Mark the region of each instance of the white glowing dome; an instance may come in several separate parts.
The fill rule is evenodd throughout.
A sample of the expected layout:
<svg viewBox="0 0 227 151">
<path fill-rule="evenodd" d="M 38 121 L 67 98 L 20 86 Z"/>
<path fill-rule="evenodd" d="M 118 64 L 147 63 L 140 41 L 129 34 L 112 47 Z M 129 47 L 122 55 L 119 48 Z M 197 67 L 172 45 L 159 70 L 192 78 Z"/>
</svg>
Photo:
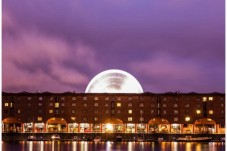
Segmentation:
<svg viewBox="0 0 227 151">
<path fill-rule="evenodd" d="M 110 69 L 112 70 L 107 70 L 100 73 L 93 78 L 89 83 L 85 91 L 85 93 L 143 93 L 143 90 L 140 84 L 135 77 L 134 77 L 130 74 L 124 71 L 115 69 Z"/>
</svg>

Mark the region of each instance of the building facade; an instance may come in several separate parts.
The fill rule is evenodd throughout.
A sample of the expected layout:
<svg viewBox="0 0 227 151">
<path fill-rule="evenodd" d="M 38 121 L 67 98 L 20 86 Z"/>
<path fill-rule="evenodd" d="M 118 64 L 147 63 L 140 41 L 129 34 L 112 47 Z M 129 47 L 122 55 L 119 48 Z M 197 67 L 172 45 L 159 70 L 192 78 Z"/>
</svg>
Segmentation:
<svg viewBox="0 0 227 151">
<path fill-rule="evenodd" d="M 183 134 L 187 133 L 194 134 L 204 133 L 219 134 L 225 134 L 225 94 L 219 93 L 208 93 L 204 94 L 198 93 L 143 93 L 139 94 L 113 93 L 73 93 L 69 92 L 63 93 L 51 93 L 47 92 L 41 93 L 29 93 L 25 92 L 19 93 L 10 93 L 2 92 L 2 133 L 15 132 L 25 133 L 29 132 L 40 133 L 47 133 L 51 132 L 60 133 L 141 133 L 164 133 Z"/>
</svg>

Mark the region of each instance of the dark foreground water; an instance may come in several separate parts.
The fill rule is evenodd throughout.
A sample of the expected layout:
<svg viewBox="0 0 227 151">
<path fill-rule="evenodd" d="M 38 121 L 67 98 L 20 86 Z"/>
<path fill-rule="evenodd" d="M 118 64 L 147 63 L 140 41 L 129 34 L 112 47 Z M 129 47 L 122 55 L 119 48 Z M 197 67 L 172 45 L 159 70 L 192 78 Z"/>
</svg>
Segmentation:
<svg viewBox="0 0 227 151">
<path fill-rule="evenodd" d="M 120 142 L 122 143 L 114 142 L 85 142 L 63 141 L 36 141 L 32 142 L 32 141 L 10 142 L 3 142 L 2 140 L 2 151 L 224 151 L 225 149 L 225 143 L 221 142 Z"/>
</svg>

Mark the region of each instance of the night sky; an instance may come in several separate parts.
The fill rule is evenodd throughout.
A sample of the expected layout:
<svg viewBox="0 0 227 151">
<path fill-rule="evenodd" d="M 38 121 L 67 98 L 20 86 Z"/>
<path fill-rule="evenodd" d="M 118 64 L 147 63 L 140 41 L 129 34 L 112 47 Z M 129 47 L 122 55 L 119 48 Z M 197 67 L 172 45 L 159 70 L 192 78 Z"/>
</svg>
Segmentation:
<svg viewBox="0 0 227 151">
<path fill-rule="evenodd" d="M 145 92 L 146 91 L 157 93 L 181 91 L 185 93 L 190 92 L 208 93 L 213 92 L 225 92 L 225 0 L 146 0 L 142 1 L 134 0 L 50 0 L 2 0 L 2 84 L 2 91 L 11 92 L 19 92 L 23 91 L 34 92 L 38 91 L 61 92 L 71 91 L 84 92 L 88 83 L 94 76 L 103 71 L 109 69 L 117 69 L 124 70 L 134 76 L 141 84 Z"/>
</svg>

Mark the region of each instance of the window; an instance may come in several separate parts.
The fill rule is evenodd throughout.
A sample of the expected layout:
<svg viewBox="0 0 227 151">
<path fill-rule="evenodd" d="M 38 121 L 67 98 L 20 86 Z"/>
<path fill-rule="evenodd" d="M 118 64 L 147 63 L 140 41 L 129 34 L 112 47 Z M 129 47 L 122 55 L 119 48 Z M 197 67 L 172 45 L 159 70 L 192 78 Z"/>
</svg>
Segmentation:
<svg viewBox="0 0 227 151">
<path fill-rule="evenodd" d="M 128 107 L 132 107 L 132 103 L 128 103 Z"/>
<path fill-rule="evenodd" d="M 209 114 L 213 114 L 213 110 L 209 110 Z"/>
<path fill-rule="evenodd" d="M 113 108 L 111 111 L 111 114 L 115 114 L 115 110 Z"/>
<path fill-rule="evenodd" d="M 174 110 L 174 114 L 178 114 L 178 110 Z"/>
<path fill-rule="evenodd" d="M 87 118 L 85 117 L 83 117 L 83 121 L 86 122 L 87 120 Z"/>
<path fill-rule="evenodd" d="M 61 100 L 65 100 L 65 98 L 63 97 L 61 97 Z"/>
<path fill-rule="evenodd" d="M 163 103 L 163 107 L 166 107 L 167 106 L 166 103 Z"/>
<path fill-rule="evenodd" d="M 37 119 L 38 121 L 42 121 L 42 117 L 38 117 Z"/>
<path fill-rule="evenodd" d="M 27 106 L 31 106 L 31 103 L 28 103 Z"/>
<path fill-rule="evenodd" d="M 128 100 L 132 100 L 132 97 L 128 97 Z"/>
<path fill-rule="evenodd" d="M 8 107 L 10 105 L 7 103 L 5 103 L 5 107 Z"/>
<path fill-rule="evenodd" d="M 94 103 L 94 106 L 97 107 L 98 107 L 98 103 Z"/>
<path fill-rule="evenodd" d="M 185 117 L 185 121 L 190 121 L 190 117 Z"/>
<path fill-rule="evenodd" d="M 83 103 L 83 106 L 86 107 L 87 107 L 87 103 Z"/>
<path fill-rule="evenodd" d="M 176 103 L 175 102 L 174 107 L 178 107 L 178 104 Z"/>
<path fill-rule="evenodd" d="M 76 106 L 76 103 L 72 103 L 72 106 Z"/>
<path fill-rule="evenodd" d="M 83 100 L 87 100 L 87 97 L 83 97 Z"/>
<path fill-rule="evenodd" d="M 110 105 L 107 103 L 106 102 L 105 107 L 108 107 Z"/>
<path fill-rule="evenodd" d="M 144 107 L 144 105 L 145 104 L 141 103 L 140 102 L 139 107 Z"/>
<path fill-rule="evenodd" d="M 163 114 L 166 114 L 167 113 L 166 110 L 163 110 Z"/>
<path fill-rule="evenodd" d="M 73 113 L 71 114 L 75 114 L 75 110 L 70 111 Z"/>
<path fill-rule="evenodd" d="M 128 121 L 132 121 L 132 117 L 128 117 Z"/>
<path fill-rule="evenodd" d="M 55 108 L 58 108 L 59 107 L 59 103 L 57 103 L 59 102 L 55 103 Z"/>
<path fill-rule="evenodd" d="M 186 104 L 185 107 L 190 107 L 190 104 Z"/>
<path fill-rule="evenodd" d="M 224 107 L 224 105 L 225 104 L 221 103 L 221 107 Z"/>
<path fill-rule="evenodd" d="M 38 106 L 42 106 L 43 104 L 42 103 L 38 103 Z"/>
<path fill-rule="evenodd" d="M 19 115 L 20 111 L 20 110 L 18 110 L 17 112 Z"/>
<path fill-rule="evenodd" d="M 197 104 L 197 108 L 200 108 L 201 106 L 201 104 Z"/>
<path fill-rule="evenodd" d="M 117 100 L 120 101 L 121 99 L 121 97 L 117 97 Z"/>
<path fill-rule="evenodd" d="M 57 108 L 55 111 L 55 114 L 59 114 L 59 110 Z"/>
<path fill-rule="evenodd" d="M 84 114 L 88 113 L 87 112 L 87 110 L 83 109 L 82 112 Z"/>
<path fill-rule="evenodd" d="M 98 110 L 94 110 L 94 113 L 97 114 L 98 114 Z"/>
<path fill-rule="evenodd" d="M 174 120 L 175 122 L 178 121 L 178 117 L 174 117 Z"/>
<path fill-rule="evenodd" d="M 109 112 L 109 110 L 106 110 L 106 114 L 110 113 Z"/>
<path fill-rule="evenodd" d="M 117 103 L 117 107 L 121 107 L 121 103 Z"/>
<path fill-rule="evenodd" d="M 31 97 L 27 97 L 27 100 L 31 100 Z"/>
<path fill-rule="evenodd" d="M 99 100 L 99 98 L 97 97 L 95 97 L 94 100 Z"/>
<path fill-rule="evenodd" d="M 50 115 L 52 112 L 53 114 L 53 110 L 49 110 Z"/>
<path fill-rule="evenodd" d="M 201 110 L 196 110 L 197 115 L 198 114 L 201 114 Z"/>
<path fill-rule="evenodd" d="M 42 97 L 38 97 L 38 100 L 43 100 L 43 98 Z"/>
<path fill-rule="evenodd" d="M 141 118 L 139 119 L 141 122 L 145 120 L 144 119 L 143 117 L 139 117 Z"/>
<path fill-rule="evenodd" d="M 207 97 L 203 97 L 203 100 L 204 102 L 207 101 Z"/>
<path fill-rule="evenodd" d="M 49 103 L 49 106 L 53 106 L 53 103 Z"/>
<path fill-rule="evenodd" d="M 61 110 L 62 115 L 64 112 L 64 110 Z"/>
<path fill-rule="evenodd" d="M 210 101 L 213 101 L 213 97 L 208 97 L 209 102 Z"/>
<path fill-rule="evenodd" d="M 121 112 L 121 110 L 117 110 L 117 113 L 120 114 Z"/>
<path fill-rule="evenodd" d="M 94 121 L 98 121 L 98 117 L 94 117 Z"/>
<path fill-rule="evenodd" d="M 128 114 L 132 114 L 132 110 L 128 110 Z"/>
<path fill-rule="evenodd" d="M 154 114 L 154 110 L 151 110 L 151 114 Z"/>
<path fill-rule="evenodd" d="M 71 120 L 74 121 L 76 120 L 76 117 L 71 117 Z"/>
<path fill-rule="evenodd" d="M 164 96 L 163 100 L 167 100 Z"/>
<path fill-rule="evenodd" d="M 42 114 L 42 110 L 41 109 L 37 111 L 39 112 L 37 113 Z"/>
<path fill-rule="evenodd" d="M 225 114 L 224 110 L 223 109 L 221 113 L 224 114 Z"/>
<path fill-rule="evenodd" d="M 72 100 L 76 100 L 76 97 L 72 97 Z"/>
<path fill-rule="evenodd" d="M 106 97 L 105 100 L 109 100 L 109 97 Z"/>
<path fill-rule="evenodd" d="M 140 110 L 140 114 L 143 114 L 145 112 L 142 110 Z"/>
<path fill-rule="evenodd" d="M 61 106 L 65 106 L 65 103 L 61 103 Z"/>
</svg>

